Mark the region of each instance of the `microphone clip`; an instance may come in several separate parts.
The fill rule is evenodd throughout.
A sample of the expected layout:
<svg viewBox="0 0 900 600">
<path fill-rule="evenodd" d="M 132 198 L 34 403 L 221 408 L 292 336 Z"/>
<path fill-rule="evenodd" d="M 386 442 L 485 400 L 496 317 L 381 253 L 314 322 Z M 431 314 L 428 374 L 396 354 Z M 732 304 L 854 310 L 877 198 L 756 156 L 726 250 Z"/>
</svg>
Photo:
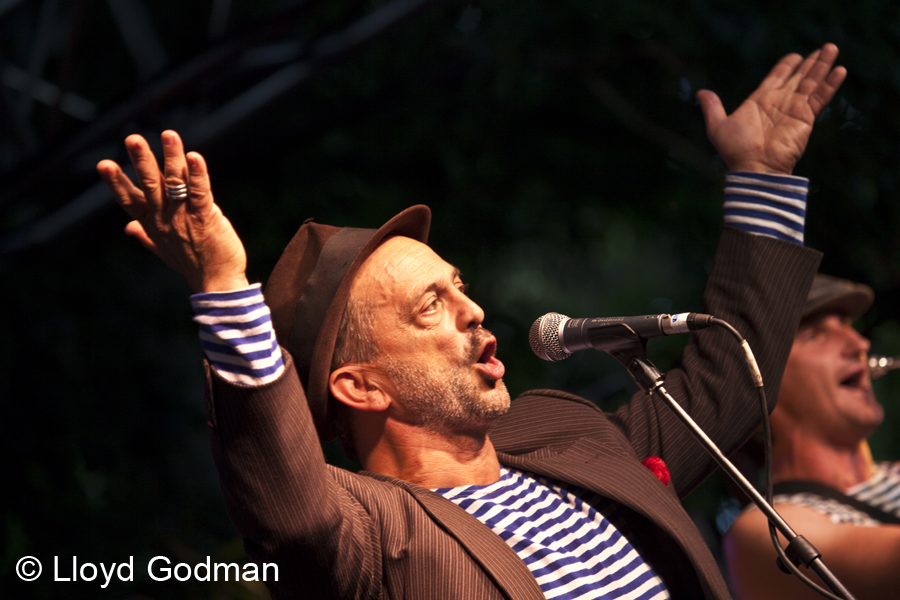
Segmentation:
<svg viewBox="0 0 900 600">
<path fill-rule="evenodd" d="M 628 333 L 616 331 L 613 327 L 609 328 L 614 331 L 615 344 L 607 343 L 604 350 L 624 366 L 626 370 L 641 390 L 648 394 L 652 394 L 658 387 L 662 385 L 666 375 L 659 371 L 657 367 L 648 359 L 646 354 L 647 340 L 634 334 L 631 329 L 624 325 L 619 325 Z"/>
</svg>

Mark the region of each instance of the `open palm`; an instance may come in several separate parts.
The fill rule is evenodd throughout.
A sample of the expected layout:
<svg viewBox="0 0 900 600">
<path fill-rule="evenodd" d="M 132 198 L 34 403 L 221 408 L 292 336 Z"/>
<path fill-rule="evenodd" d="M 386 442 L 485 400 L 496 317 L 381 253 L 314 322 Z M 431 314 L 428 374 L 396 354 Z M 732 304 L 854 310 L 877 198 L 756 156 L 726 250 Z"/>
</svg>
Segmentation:
<svg viewBox="0 0 900 600">
<path fill-rule="evenodd" d="M 777 63 L 760 85 L 731 115 L 727 115 L 717 95 L 707 90 L 698 91 L 698 97 L 705 118 L 708 136 L 730 170 L 783 174 L 790 174 L 805 150 L 815 119 L 830 101 L 846 77 L 846 70 L 842 67 L 832 67 L 839 51 L 833 44 L 827 44 L 804 59 L 798 54 L 787 55 Z"/>
</svg>

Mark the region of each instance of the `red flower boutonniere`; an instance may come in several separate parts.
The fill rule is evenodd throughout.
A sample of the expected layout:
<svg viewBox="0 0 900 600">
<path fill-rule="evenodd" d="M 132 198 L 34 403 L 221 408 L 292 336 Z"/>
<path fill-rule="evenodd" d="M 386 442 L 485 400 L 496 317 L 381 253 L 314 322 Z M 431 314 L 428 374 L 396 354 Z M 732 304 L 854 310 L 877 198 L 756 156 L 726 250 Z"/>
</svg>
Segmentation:
<svg viewBox="0 0 900 600">
<path fill-rule="evenodd" d="M 664 462 L 661 458 L 654 456 L 650 456 L 643 460 L 642 464 L 646 467 L 666 486 L 668 486 L 670 479 L 670 474 Z"/>
</svg>

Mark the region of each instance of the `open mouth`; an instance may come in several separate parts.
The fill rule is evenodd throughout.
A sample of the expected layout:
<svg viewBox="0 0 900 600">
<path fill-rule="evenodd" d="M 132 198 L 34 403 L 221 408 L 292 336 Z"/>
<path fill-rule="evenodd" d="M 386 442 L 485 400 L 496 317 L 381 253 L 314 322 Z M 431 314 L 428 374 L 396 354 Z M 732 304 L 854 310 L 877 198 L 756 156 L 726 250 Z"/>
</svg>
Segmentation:
<svg viewBox="0 0 900 600">
<path fill-rule="evenodd" d="M 481 353 L 476 362 L 481 364 L 489 363 L 494 356 L 496 349 L 497 345 L 495 340 L 489 340 L 485 345 Z"/>
<path fill-rule="evenodd" d="M 841 386 L 856 389 L 862 389 L 864 386 L 864 370 L 859 370 L 846 377 L 839 382 Z"/>
<path fill-rule="evenodd" d="M 497 345 L 496 340 L 492 337 L 486 341 L 476 361 L 475 368 L 489 381 L 495 381 L 501 379 L 505 373 L 505 367 L 502 362 L 494 356 L 496 351 Z"/>
</svg>

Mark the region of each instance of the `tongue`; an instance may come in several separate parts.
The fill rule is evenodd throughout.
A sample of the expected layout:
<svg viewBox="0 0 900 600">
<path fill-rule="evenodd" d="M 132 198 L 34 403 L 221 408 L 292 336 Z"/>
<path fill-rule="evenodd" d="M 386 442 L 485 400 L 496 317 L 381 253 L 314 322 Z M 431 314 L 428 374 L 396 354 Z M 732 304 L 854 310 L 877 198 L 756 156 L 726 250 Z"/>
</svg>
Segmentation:
<svg viewBox="0 0 900 600">
<path fill-rule="evenodd" d="M 497 380 L 502 378 L 505 372 L 505 368 L 502 362 L 495 357 L 491 357 L 487 361 L 478 363 L 476 365 L 480 370 L 491 378 Z"/>
</svg>

